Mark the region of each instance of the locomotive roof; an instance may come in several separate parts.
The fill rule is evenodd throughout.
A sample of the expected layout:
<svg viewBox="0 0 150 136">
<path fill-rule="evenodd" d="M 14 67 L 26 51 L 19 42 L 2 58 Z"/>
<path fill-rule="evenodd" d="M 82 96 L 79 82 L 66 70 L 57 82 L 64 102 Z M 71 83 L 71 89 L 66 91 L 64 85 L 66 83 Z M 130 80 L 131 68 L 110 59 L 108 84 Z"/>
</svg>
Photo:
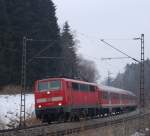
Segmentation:
<svg viewBox="0 0 150 136">
<path fill-rule="evenodd" d="M 69 81 L 73 82 L 86 84 L 98 86 L 97 85 L 96 83 L 92 83 L 80 80 L 73 79 L 63 78 L 65 81 Z"/>
<path fill-rule="evenodd" d="M 44 81 L 53 80 L 57 80 L 61 79 L 67 81 L 79 83 L 83 84 L 87 84 L 97 86 L 97 84 L 96 83 L 92 83 L 84 81 L 78 79 L 74 79 L 64 78 L 46 78 L 48 79 L 43 79 L 38 81 Z"/>
<path fill-rule="evenodd" d="M 117 88 L 110 86 L 98 85 L 100 89 L 104 91 L 117 93 L 129 95 L 135 96 L 132 92 L 118 88 Z"/>
</svg>

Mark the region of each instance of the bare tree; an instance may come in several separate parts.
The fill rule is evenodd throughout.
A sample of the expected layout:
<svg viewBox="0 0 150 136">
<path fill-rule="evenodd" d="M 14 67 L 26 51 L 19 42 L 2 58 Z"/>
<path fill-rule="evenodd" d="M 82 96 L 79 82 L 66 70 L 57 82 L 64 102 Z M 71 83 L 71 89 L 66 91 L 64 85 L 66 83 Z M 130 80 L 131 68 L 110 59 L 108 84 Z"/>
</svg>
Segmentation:
<svg viewBox="0 0 150 136">
<path fill-rule="evenodd" d="M 0 116 L 0 130 L 6 129 L 5 128 L 5 126 L 3 121 Z"/>
<path fill-rule="evenodd" d="M 80 56 L 78 64 L 79 76 L 81 79 L 89 82 L 96 82 L 100 77 L 100 76 L 97 70 L 94 62 L 89 60 L 84 59 L 81 57 Z"/>
</svg>

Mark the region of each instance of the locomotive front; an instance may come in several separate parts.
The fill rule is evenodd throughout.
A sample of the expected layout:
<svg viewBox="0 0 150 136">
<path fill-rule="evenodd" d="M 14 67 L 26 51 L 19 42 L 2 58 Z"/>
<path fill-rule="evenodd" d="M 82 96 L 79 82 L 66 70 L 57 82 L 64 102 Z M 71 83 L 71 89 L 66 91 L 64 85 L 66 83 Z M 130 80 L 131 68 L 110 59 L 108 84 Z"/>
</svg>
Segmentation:
<svg viewBox="0 0 150 136">
<path fill-rule="evenodd" d="M 63 112 L 63 107 L 65 104 L 65 97 L 63 86 L 63 81 L 60 79 L 54 79 L 56 78 L 52 79 L 39 80 L 35 82 L 35 92 L 34 90 L 35 96 L 35 107 L 36 117 L 44 122 L 46 121 L 46 122 L 54 120 L 58 117 L 56 116 L 62 113 L 60 112 Z"/>
</svg>

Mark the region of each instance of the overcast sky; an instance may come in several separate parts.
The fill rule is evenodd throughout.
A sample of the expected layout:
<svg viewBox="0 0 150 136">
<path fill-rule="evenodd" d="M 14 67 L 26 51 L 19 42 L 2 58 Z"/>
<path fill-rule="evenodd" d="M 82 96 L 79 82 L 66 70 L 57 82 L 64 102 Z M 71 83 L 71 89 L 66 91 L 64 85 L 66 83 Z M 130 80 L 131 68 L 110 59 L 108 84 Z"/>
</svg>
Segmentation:
<svg viewBox="0 0 150 136">
<path fill-rule="evenodd" d="M 131 40 L 135 37 L 140 37 L 141 33 L 145 33 L 145 58 L 150 58 L 150 0 L 53 0 L 57 8 L 56 13 L 58 18 L 58 22 L 61 28 L 65 21 L 68 21 L 70 25 L 72 30 L 76 32 L 76 39 L 80 40 L 79 44 L 78 53 L 82 54 L 86 59 L 93 60 L 96 64 L 98 70 L 101 76 L 101 81 L 107 77 L 108 70 L 112 73 L 112 77 L 116 76 L 117 72 L 123 72 L 124 68 L 127 63 L 136 63 L 129 59 L 116 60 L 108 61 L 103 61 L 99 58 L 106 57 L 124 57 L 123 55 L 109 47 L 100 41 L 100 39 L 105 39 L 109 43 L 113 45 L 126 53 L 131 56 L 137 59 L 140 59 L 140 41 Z"/>
</svg>

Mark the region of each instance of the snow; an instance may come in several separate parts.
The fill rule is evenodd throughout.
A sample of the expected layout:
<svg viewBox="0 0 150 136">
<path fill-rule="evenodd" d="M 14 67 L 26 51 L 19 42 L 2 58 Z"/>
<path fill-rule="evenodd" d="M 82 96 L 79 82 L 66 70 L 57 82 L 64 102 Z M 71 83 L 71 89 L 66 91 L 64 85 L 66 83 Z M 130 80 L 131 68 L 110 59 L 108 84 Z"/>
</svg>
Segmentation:
<svg viewBox="0 0 150 136">
<path fill-rule="evenodd" d="M 130 136 L 145 136 L 145 134 L 137 132 L 132 135 Z"/>
<path fill-rule="evenodd" d="M 18 95 L 0 95 L 0 129 L 2 129 L 1 126 L 2 123 L 5 129 L 6 127 L 7 129 L 7 125 L 13 120 L 19 120 L 20 114 L 20 103 L 21 99 L 20 94 L 16 94 Z M 34 95 L 32 94 L 26 94 L 26 117 L 28 117 L 34 115 Z"/>
<path fill-rule="evenodd" d="M 139 132 L 136 132 L 130 136 L 146 136 L 146 135 L 148 131 L 148 135 L 150 130 L 149 128 L 145 128 L 144 132 L 143 133 Z M 146 133 L 146 134 L 145 135 L 145 133 Z"/>
</svg>

